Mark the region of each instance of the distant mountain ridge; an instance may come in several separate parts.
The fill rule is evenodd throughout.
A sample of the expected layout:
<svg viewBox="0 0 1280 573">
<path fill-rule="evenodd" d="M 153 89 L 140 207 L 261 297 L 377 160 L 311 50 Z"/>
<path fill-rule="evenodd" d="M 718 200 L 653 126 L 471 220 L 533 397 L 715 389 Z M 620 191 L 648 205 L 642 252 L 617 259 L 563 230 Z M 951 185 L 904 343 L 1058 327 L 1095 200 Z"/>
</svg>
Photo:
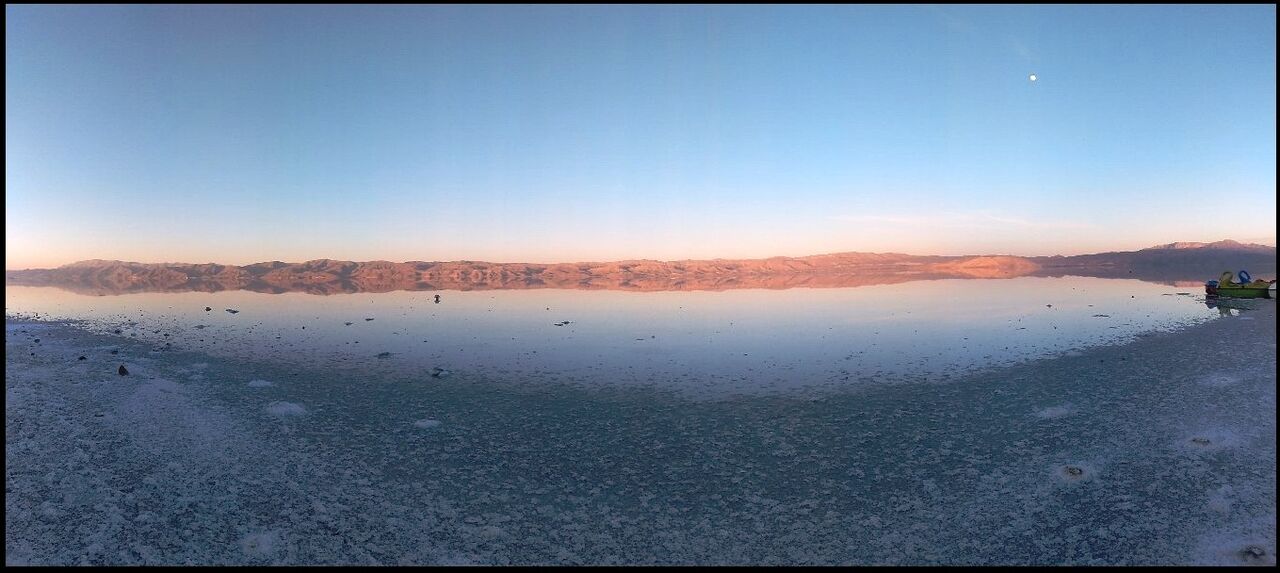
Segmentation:
<svg viewBox="0 0 1280 573">
<path fill-rule="evenodd" d="M 1080 274 L 1110 278 L 1127 276 L 1146 277 L 1162 280 L 1208 279 L 1225 270 L 1236 271 L 1249 268 L 1256 276 L 1274 275 L 1277 247 L 1227 240 L 1208 243 L 1177 242 L 1129 252 L 1114 252 L 1069 256 L 1037 257 L 1032 258 L 1040 267 L 1036 274 L 1045 275 Z"/>
<path fill-rule="evenodd" d="M 1243 243 L 1228 239 L 1209 243 L 1195 242 L 1177 242 L 1149 247 L 1142 250 L 1168 250 L 1203 249 L 1245 250 L 1249 251 L 1264 252 L 1268 250 L 1275 251 L 1276 247 L 1266 245 L 1250 243 Z"/>
<path fill-rule="evenodd" d="M 634 290 L 639 291 L 860 286 L 942 278 L 1000 278 L 1071 275 L 1138 278 L 1167 281 L 1215 278 L 1221 271 L 1247 268 L 1258 277 L 1275 271 L 1276 247 L 1224 240 L 1212 243 L 1170 243 L 1136 251 L 1048 257 L 1023 257 L 1003 255 L 939 256 L 852 252 L 796 257 L 665 261 L 641 260 L 547 264 L 462 261 L 440 262 L 347 261 L 320 259 L 298 263 L 271 261 L 241 266 L 210 263 L 139 263 L 100 259 L 81 261 L 56 268 L 6 271 L 6 285 L 56 286 L 79 292 L 99 294 L 158 291 L 195 291 L 248 290 L 273 293 L 298 292 L 321 294 L 407 290 L 471 290 L 548 288 Z"/>
</svg>

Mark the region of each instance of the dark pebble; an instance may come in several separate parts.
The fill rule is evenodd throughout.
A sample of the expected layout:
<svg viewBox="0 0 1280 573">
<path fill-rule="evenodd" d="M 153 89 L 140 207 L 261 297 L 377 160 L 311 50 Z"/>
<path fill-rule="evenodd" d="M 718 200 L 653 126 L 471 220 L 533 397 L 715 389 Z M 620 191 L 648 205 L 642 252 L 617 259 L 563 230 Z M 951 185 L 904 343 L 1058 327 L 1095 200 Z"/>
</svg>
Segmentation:
<svg viewBox="0 0 1280 573">
<path fill-rule="evenodd" d="M 1260 546 L 1250 545 L 1243 550 L 1242 553 L 1245 558 L 1250 560 L 1261 559 L 1266 556 L 1266 550 Z"/>
<path fill-rule="evenodd" d="M 83 356 L 79 356 L 78 359 L 79 360 L 84 361 L 82 360 L 87 360 L 87 357 L 82 355 Z"/>
<path fill-rule="evenodd" d="M 120 365 L 118 369 L 118 374 L 122 376 L 128 375 L 128 371 L 124 365 Z"/>
</svg>

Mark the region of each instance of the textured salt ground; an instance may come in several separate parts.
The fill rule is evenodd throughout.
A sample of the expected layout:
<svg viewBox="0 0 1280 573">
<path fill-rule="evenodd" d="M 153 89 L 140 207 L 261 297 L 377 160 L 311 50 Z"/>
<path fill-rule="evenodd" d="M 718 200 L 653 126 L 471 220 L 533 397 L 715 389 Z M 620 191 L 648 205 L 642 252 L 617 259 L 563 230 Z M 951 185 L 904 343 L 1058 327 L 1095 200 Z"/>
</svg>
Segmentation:
<svg viewBox="0 0 1280 573">
<path fill-rule="evenodd" d="M 1114 346 L 964 377 L 948 384 L 873 386 L 843 394 L 691 401 L 663 392 L 531 385 L 526 391 L 511 380 L 370 378 L 339 370 L 307 372 L 268 363 L 234 362 L 197 354 L 150 352 L 151 346 L 58 324 L 6 321 L 6 564 L 404 563 L 1153 564 L 1275 564 L 1275 309 L 1269 301 L 1244 315 Z M 122 362 L 131 375 L 114 374 Z"/>
</svg>

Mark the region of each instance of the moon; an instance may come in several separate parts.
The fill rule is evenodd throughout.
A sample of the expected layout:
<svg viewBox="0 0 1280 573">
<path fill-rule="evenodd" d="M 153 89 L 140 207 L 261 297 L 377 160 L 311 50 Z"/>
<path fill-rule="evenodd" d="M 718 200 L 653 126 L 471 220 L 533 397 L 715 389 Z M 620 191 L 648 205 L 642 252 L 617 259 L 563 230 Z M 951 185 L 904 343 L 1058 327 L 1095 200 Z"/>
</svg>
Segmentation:
<svg viewBox="0 0 1280 573">
<path fill-rule="evenodd" d="M 1034 82 L 1037 80 L 1037 76 L 1034 74 L 1030 74 L 1029 76 L 1029 80 L 1032 82 Z"/>
</svg>

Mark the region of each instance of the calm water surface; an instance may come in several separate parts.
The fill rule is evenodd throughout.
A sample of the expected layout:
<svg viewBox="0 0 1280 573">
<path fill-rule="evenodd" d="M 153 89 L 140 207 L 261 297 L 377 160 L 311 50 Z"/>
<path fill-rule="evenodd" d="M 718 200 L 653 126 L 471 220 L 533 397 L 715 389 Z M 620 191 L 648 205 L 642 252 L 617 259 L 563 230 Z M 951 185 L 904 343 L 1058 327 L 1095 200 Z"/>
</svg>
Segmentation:
<svg viewBox="0 0 1280 573">
<path fill-rule="evenodd" d="M 650 385 L 698 395 L 761 393 L 925 379 L 943 380 L 970 370 L 1043 357 L 1208 320 L 1221 314 L 1205 305 L 1199 290 L 1130 280 L 1068 277 L 995 280 L 941 280 L 841 289 L 739 290 L 716 292 L 634 292 L 557 290 L 461 292 L 402 292 L 319 296 L 299 293 L 199 292 L 85 296 L 51 288 L 13 287 L 6 289 L 6 310 L 49 318 L 85 320 L 92 330 L 124 333 L 164 348 L 311 365 L 357 366 L 376 372 L 427 376 L 435 369 L 533 385 L 546 378 L 586 385 Z"/>
</svg>

